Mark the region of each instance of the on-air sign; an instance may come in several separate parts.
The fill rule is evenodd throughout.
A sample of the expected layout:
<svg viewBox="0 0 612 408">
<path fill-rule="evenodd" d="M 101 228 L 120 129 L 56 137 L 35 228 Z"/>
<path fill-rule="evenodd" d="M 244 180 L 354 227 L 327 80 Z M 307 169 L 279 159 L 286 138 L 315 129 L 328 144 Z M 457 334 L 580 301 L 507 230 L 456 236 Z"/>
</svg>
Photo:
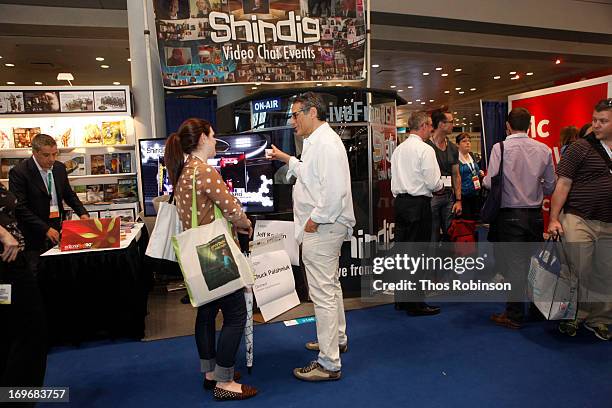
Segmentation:
<svg viewBox="0 0 612 408">
<path fill-rule="evenodd" d="M 281 98 L 273 98 L 269 99 L 256 101 L 252 101 L 253 113 L 260 113 L 273 111 L 277 111 L 281 109 Z"/>
</svg>

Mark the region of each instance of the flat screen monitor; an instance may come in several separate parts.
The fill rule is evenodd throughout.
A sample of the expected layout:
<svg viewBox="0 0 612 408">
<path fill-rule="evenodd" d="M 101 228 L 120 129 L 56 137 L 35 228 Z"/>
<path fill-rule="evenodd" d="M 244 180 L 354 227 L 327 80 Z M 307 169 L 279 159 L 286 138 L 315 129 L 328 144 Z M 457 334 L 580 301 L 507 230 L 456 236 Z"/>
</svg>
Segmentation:
<svg viewBox="0 0 612 408">
<path fill-rule="evenodd" d="M 164 155 L 166 139 L 139 139 L 139 153 L 143 201 L 144 205 L 144 212 L 145 216 L 155 216 L 156 214 L 153 204 L 153 199 L 159 196 L 172 193 L 172 186 L 169 180 L 166 168 L 164 164 Z"/>
<path fill-rule="evenodd" d="M 271 161 L 265 159 L 265 148 L 269 146 L 269 135 L 256 133 L 217 136 L 216 156 L 207 163 L 216 168 L 221 175 L 232 194 L 239 199 L 247 213 L 263 213 L 275 211 L 273 195 L 273 182 L 275 170 Z M 153 204 L 153 199 L 161 195 L 166 195 L 172 193 L 172 188 L 164 162 L 165 139 L 140 139 L 139 144 L 142 190 L 145 216 L 156 216 Z"/>
<path fill-rule="evenodd" d="M 264 133 L 249 133 L 243 134 L 216 136 L 217 142 L 216 149 L 218 154 L 207 162 L 218 170 L 232 194 L 239 199 L 247 213 L 260 213 L 271 212 L 275 210 L 273 195 L 274 174 L 275 170 L 271 162 L 265 158 L 265 149 L 269 147 L 270 137 Z"/>
</svg>

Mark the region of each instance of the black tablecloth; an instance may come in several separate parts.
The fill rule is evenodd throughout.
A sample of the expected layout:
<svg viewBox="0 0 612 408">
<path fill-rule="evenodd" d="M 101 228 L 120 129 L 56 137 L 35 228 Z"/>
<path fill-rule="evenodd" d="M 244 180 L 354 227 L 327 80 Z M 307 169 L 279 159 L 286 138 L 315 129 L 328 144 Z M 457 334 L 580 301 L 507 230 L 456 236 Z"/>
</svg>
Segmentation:
<svg viewBox="0 0 612 408">
<path fill-rule="evenodd" d="M 152 284 L 152 270 L 145 265 L 144 256 L 148 241 L 146 226 L 142 226 L 140 239 L 132 241 L 127 248 L 107 251 L 83 253 L 74 252 L 60 255 L 41 257 L 41 267 L 39 278 L 47 315 L 51 345 L 70 343 L 78 344 L 83 341 L 104 338 L 143 338 L 145 317 L 147 313 L 147 297 Z"/>
</svg>

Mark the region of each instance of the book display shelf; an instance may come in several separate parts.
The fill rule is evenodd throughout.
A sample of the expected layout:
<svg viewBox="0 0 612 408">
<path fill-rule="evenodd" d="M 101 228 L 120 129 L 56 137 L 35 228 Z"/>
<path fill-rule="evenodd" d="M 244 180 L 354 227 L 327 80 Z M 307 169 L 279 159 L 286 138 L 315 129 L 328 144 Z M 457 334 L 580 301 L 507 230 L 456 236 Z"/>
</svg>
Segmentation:
<svg viewBox="0 0 612 408">
<path fill-rule="evenodd" d="M 95 216 L 117 216 L 134 221 L 139 210 L 136 147 L 129 86 L 90 86 L 40 87 L 0 87 L 0 181 L 8 187 L 9 170 L 16 164 L 32 156 L 31 141 L 37 133 L 49 134 L 56 140 L 59 152 L 58 160 L 65 163 L 72 187 L 88 210 Z"/>
</svg>

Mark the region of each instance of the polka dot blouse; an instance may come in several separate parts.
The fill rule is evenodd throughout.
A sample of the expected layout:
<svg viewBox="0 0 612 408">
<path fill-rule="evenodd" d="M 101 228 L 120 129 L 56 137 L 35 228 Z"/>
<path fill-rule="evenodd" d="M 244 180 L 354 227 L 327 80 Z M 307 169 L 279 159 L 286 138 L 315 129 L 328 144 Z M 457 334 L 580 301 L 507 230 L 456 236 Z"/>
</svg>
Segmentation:
<svg viewBox="0 0 612 408">
<path fill-rule="evenodd" d="M 191 218 L 192 192 L 192 176 L 196 173 L 196 204 L 198 225 L 205 225 L 214 221 L 214 203 L 220 208 L 225 218 L 233 223 L 246 216 L 243 211 L 239 200 L 232 196 L 219 173 L 212 167 L 197 157 L 190 155 L 187 160 L 175 188 L 175 200 L 180 219 L 185 230 L 191 228 L 192 222 Z"/>
</svg>

